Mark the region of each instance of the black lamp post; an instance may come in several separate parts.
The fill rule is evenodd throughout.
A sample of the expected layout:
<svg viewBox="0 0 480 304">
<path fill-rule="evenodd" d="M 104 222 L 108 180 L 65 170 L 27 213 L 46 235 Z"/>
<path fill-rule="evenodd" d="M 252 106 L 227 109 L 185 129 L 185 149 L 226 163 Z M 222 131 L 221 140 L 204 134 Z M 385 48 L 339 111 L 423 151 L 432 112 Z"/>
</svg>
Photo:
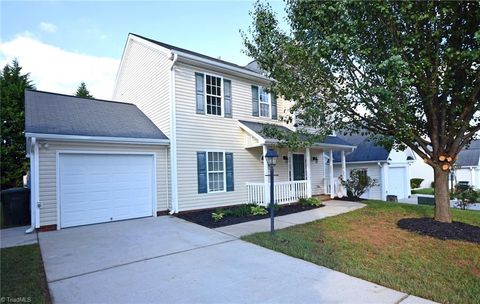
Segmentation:
<svg viewBox="0 0 480 304">
<path fill-rule="evenodd" d="M 267 154 L 266 152 L 265 158 L 269 167 L 270 185 L 270 203 L 269 208 L 270 206 L 271 231 L 272 237 L 274 234 L 274 167 L 275 167 L 278 155 L 276 151 L 272 149 L 268 149 Z"/>
</svg>

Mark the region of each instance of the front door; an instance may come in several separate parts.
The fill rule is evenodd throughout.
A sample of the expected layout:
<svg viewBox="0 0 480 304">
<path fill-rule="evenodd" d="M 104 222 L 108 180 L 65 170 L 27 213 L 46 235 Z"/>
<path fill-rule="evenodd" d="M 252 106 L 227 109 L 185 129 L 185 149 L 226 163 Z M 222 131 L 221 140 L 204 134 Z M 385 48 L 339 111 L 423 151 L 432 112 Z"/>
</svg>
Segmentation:
<svg viewBox="0 0 480 304">
<path fill-rule="evenodd" d="M 304 154 L 293 154 L 293 180 L 305 180 L 305 159 Z"/>
</svg>

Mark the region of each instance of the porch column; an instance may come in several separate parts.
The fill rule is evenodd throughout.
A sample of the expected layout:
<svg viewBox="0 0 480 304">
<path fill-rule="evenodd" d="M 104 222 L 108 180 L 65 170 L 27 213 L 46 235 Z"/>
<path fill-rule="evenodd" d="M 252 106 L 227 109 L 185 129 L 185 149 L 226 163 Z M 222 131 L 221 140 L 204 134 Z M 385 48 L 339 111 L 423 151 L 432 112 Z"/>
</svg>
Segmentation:
<svg viewBox="0 0 480 304">
<path fill-rule="evenodd" d="M 345 180 L 347 179 L 346 166 L 346 161 L 345 152 L 343 149 L 341 152 L 341 157 L 342 175 L 343 179 Z M 343 189 L 343 194 L 346 195 L 346 189 Z"/>
<path fill-rule="evenodd" d="M 311 179 L 311 163 L 310 148 L 307 147 L 306 149 L 305 156 L 307 160 L 306 165 L 306 170 L 307 188 L 307 197 L 311 197 L 312 196 Z"/>
<path fill-rule="evenodd" d="M 333 158 L 333 150 L 330 150 L 329 153 L 329 168 L 330 186 L 330 197 L 333 199 L 335 195 L 334 190 L 334 183 Z"/>
<path fill-rule="evenodd" d="M 269 171 L 268 164 L 265 158 L 268 148 L 266 145 L 263 145 L 263 154 L 262 154 L 264 169 L 264 202 L 263 202 L 265 206 L 268 206 L 270 200 L 269 199 L 269 179 L 268 174 L 269 176 Z"/>
</svg>

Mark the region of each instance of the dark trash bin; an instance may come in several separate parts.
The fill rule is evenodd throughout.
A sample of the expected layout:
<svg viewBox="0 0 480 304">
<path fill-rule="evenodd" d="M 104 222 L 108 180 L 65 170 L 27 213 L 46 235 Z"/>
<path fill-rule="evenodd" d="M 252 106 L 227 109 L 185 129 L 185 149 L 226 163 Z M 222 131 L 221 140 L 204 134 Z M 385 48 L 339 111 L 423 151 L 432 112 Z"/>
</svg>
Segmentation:
<svg viewBox="0 0 480 304">
<path fill-rule="evenodd" d="M 1 195 L 0 198 L 2 211 L 3 221 L 3 225 L 6 227 L 17 226 L 30 225 L 30 189 L 26 188 L 13 188 L 1 191 Z"/>
<path fill-rule="evenodd" d="M 387 195 L 386 200 L 387 198 L 387 202 L 398 202 L 398 199 L 396 195 Z"/>
</svg>

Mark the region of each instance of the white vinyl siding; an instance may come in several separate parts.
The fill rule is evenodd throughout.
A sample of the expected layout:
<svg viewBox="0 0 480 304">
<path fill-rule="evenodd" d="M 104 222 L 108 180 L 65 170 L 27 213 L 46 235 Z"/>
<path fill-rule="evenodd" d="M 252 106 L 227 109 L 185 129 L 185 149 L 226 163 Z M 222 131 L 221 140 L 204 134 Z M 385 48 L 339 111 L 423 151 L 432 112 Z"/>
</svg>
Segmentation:
<svg viewBox="0 0 480 304">
<path fill-rule="evenodd" d="M 121 68 L 119 71 L 113 97 L 114 101 L 115 100 L 134 104 L 152 120 L 163 133 L 170 137 L 170 69 L 171 61 L 166 54 L 138 41 L 131 40 L 126 49 Z"/>
<path fill-rule="evenodd" d="M 157 211 L 165 211 L 169 209 L 170 198 L 168 186 L 168 175 L 167 150 L 164 146 L 123 144 L 86 143 L 74 142 L 48 141 L 48 148 L 39 148 L 39 170 L 40 174 L 39 179 L 40 202 L 41 206 L 40 211 L 40 226 L 51 225 L 57 224 L 57 205 L 56 172 L 57 164 L 56 155 L 59 150 L 89 151 L 128 152 L 153 152 L 156 156 L 156 169 L 157 189 Z"/>
<path fill-rule="evenodd" d="M 245 203 L 247 198 L 246 182 L 264 182 L 262 155 L 262 148 L 245 149 L 245 137 L 249 137 L 238 125 L 238 120 L 245 120 L 261 122 L 265 123 L 265 118 L 252 117 L 251 87 L 253 83 L 249 80 L 242 79 L 228 74 L 220 75 L 232 81 L 232 109 L 235 119 L 220 116 L 202 115 L 196 115 L 195 72 L 216 75 L 220 73 L 178 63 L 176 67 L 176 79 L 175 83 L 176 99 L 178 186 L 178 202 L 180 211 L 215 207 Z M 234 155 L 234 191 L 220 192 L 214 195 L 198 194 L 196 165 L 196 151 L 216 151 L 231 151 Z M 286 174 L 275 178 L 279 181 L 288 181 L 288 175 Z M 279 114 L 284 108 L 279 100 Z M 287 169 L 287 165 L 284 163 L 277 167 L 283 166 Z"/>
</svg>

